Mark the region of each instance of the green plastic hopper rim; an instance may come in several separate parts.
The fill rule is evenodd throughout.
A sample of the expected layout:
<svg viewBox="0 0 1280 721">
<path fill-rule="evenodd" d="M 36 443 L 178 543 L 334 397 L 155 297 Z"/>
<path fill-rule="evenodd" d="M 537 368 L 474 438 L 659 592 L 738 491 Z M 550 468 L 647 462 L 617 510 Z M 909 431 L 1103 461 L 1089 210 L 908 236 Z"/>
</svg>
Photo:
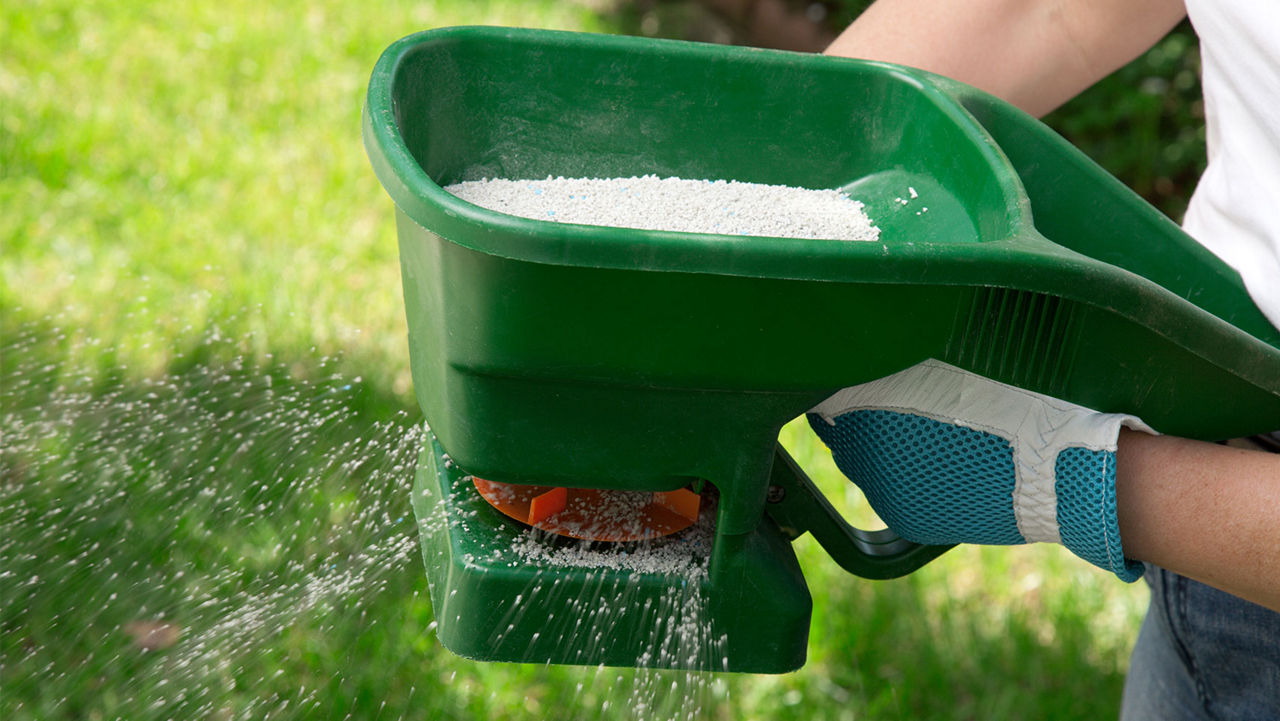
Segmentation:
<svg viewBox="0 0 1280 721">
<path fill-rule="evenodd" d="M 376 173 L 397 206 L 415 222 L 463 247 L 502 257 L 531 262 L 601 268 L 689 272 L 812 280 L 867 280 L 866 259 L 876 258 L 885 263 L 879 270 L 891 270 L 894 261 L 937 262 L 937 244 L 918 242 L 885 243 L 875 242 L 837 243 L 827 240 L 733 236 L 617 228 L 537 221 L 498 213 L 456 198 L 433 180 L 413 156 L 397 128 L 393 98 L 393 84 L 399 65 L 428 46 L 453 40 L 490 38 L 507 42 L 535 42 L 540 45 L 581 44 L 584 33 L 477 26 L 464 26 L 429 30 L 407 36 L 389 46 L 377 62 L 370 81 L 363 119 L 363 133 Z M 625 53 L 655 53 L 719 61 L 738 59 L 753 63 L 810 66 L 816 71 L 830 70 L 832 63 L 847 62 L 877 67 L 916 88 L 971 138 L 991 167 L 1008 168 L 1003 152 L 957 101 L 939 89 L 926 73 L 888 64 L 831 58 L 819 55 L 626 36 L 591 35 L 591 44 Z M 1012 240 L 1024 254 L 1037 239 L 1030 221 L 1030 205 L 1012 169 L 998 175 Z M 983 262 L 998 262 L 1000 238 L 983 243 Z M 921 280 L 909 273 L 899 279 L 876 272 L 876 279 L 886 282 L 912 282 Z M 1066 250 L 1046 243 L 1043 249 L 1061 263 Z M 956 246 L 945 244 L 953 255 Z"/>
</svg>

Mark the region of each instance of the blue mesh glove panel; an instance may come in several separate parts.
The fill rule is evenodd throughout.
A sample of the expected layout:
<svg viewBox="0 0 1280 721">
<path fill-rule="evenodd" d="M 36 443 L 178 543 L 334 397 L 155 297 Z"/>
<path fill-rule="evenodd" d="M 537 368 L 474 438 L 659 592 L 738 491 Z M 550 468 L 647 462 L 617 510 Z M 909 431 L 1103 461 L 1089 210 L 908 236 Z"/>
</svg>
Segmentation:
<svg viewBox="0 0 1280 721">
<path fill-rule="evenodd" d="M 947 544 L 962 542 L 1001 545 L 1025 543 L 1018 530 L 1010 501 L 1015 479 L 1010 443 L 998 436 L 917 416 L 881 410 L 865 410 L 843 414 L 831 425 L 815 415 L 809 415 L 810 426 L 831 450 L 837 466 L 860 487 L 881 519 L 900 536 L 916 543 Z"/>
<path fill-rule="evenodd" d="M 1116 462 L 1114 453 L 1074 447 L 1065 449 L 1059 454 L 1055 464 L 1055 489 L 1058 500 L 1057 516 L 1063 545 L 1080 557 L 1100 567 L 1111 571 L 1127 582 L 1136 581 L 1144 572 L 1144 564 L 1125 559 L 1122 552 L 1117 517 L 1115 487 Z"/>
</svg>

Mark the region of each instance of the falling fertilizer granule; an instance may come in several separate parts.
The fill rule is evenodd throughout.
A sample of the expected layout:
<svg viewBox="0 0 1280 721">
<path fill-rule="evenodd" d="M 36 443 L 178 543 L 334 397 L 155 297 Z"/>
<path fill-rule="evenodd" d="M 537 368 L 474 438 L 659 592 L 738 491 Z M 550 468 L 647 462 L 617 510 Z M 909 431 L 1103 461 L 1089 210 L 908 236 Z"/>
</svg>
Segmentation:
<svg viewBox="0 0 1280 721">
<path fill-rule="evenodd" d="M 502 213 L 544 221 L 655 230 L 718 234 L 816 239 L 877 241 L 880 233 L 863 211 L 864 204 L 837 190 L 810 189 L 722 180 L 694 180 L 650 176 L 604 179 L 549 177 L 542 180 L 514 180 L 494 179 L 461 182 L 444 189 L 465 201 Z"/>
</svg>

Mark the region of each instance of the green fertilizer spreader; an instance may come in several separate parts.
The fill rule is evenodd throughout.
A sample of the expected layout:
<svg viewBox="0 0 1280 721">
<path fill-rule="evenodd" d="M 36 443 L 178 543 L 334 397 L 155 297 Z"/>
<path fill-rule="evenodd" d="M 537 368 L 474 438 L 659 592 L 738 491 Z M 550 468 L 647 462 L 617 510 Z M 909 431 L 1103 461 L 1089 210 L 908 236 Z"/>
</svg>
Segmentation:
<svg viewBox="0 0 1280 721">
<path fill-rule="evenodd" d="M 1214 440 L 1280 429 L 1280 334 L 1253 305 L 1236 273 L 1042 124 L 999 100 L 942 77 L 885 64 L 736 47 L 546 31 L 469 27 L 428 31 L 395 42 L 375 65 L 364 114 L 363 139 L 377 175 L 395 203 L 414 385 L 432 435 L 422 455 L 414 496 L 440 639 L 448 649 L 474 659 L 783 672 L 804 663 L 812 602 L 789 541 L 810 531 L 845 569 L 871 579 L 907 574 L 945 550 L 847 526 L 777 444 L 779 428 L 840 388 L 873 380 L 933 357 L 994 379 L 1100 410 L 1135 414 L 1163 433 Z M 649 654 L 657 601 L 677 582 L 662 574 L 513 562 L 509 547 L 528 532 L 479 498 L 471 476 L 511 484 L 658 492 L 705 485 L 719 495 L 709 570 L 700 587 L 704 629 L 718 651 L 693 658 Z M 736 237 L 559 224 L 505 216 L 464 202 L 441 190 L 448 183 L 486 178 L 625 177 L 646 174 L 848 190 L 882 230 L 879 243 Z M 618 600 L 604 628 L 585 628 L 565 600 L 589 596 Z M 900 203 L 909 187 L 927 202 L 928 212 Z"/>
</svg>

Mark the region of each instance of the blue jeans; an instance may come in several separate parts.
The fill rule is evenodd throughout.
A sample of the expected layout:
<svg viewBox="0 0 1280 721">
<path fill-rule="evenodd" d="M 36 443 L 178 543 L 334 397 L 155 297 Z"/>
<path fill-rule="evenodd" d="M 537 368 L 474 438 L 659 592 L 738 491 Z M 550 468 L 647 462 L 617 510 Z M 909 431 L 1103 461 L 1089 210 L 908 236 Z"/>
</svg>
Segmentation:
<svg viewBox="0 0 1280 721">
<path fill-rule="evenodd" d="M 1145 578 L 1151 589 L 1150 607 L 1136 643 L 1124 691 L 1121 721 L 1280 720 L 1280 614 L 1163 569 L 1150 566 Z"/>
</svg>

